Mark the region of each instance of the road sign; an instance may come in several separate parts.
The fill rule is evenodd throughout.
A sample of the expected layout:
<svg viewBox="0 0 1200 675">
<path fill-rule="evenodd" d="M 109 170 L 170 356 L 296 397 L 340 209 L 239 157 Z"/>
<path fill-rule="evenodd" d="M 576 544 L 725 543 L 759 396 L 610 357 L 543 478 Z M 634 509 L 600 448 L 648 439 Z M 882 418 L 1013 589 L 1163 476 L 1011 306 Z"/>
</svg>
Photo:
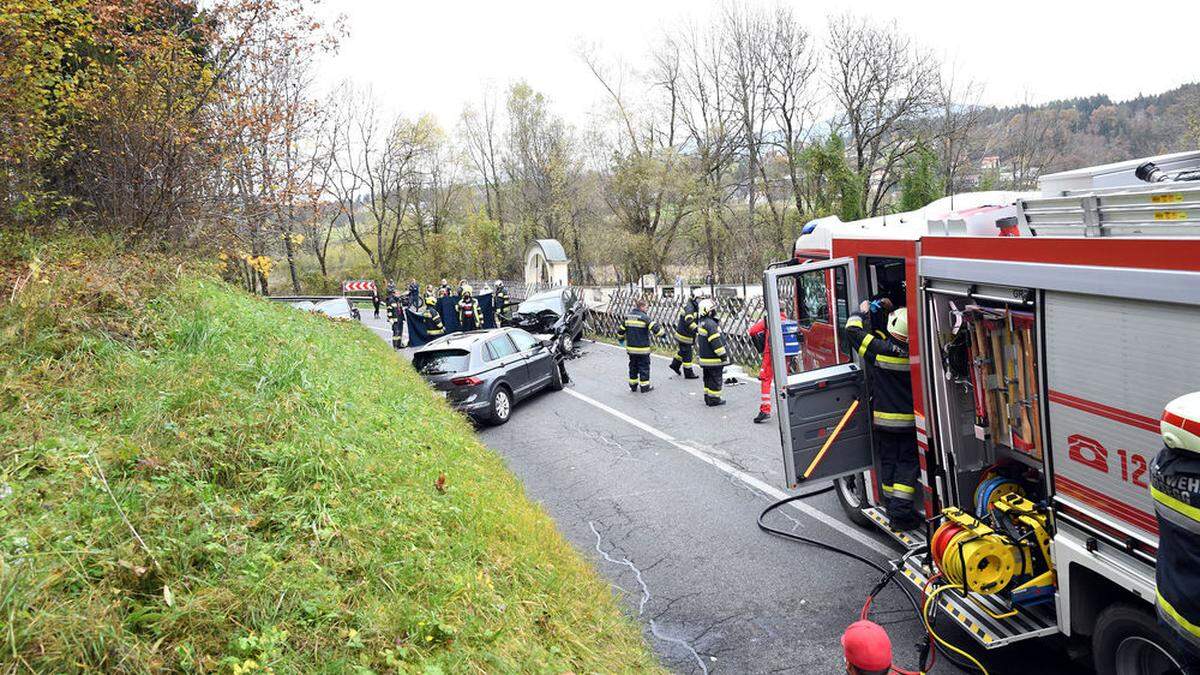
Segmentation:
<svg viewBox="0 0 1200 675">
<path fill-rule="evenodd" d="M 364 291 L 376 291 L 376 283 L 372 280 L 348 280 L 343 282 L 342 288 L 343 292 Z"/>
</svg>

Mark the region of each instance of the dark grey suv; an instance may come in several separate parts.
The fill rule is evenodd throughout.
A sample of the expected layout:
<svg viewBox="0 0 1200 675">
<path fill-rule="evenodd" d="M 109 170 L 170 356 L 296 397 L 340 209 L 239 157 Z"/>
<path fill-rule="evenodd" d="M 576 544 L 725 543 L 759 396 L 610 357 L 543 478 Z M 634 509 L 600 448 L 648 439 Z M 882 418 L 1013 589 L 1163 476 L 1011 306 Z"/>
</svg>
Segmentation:
<svg viewBox="0 0 1200 675">
<path fill-rule="evenodd" d="M 416 350 L 413 355 L 413 366 L 437 391 L 442 392 L 451 405 L 478 420 L 498 424 L 507 423 L 515 403 L 543 389 L 561 390 L 567 381 L 555 343 L 540 340 L 524 330 L 513 328 L 497 329 L 454 334 L 438 339 Z"/>
</svg>

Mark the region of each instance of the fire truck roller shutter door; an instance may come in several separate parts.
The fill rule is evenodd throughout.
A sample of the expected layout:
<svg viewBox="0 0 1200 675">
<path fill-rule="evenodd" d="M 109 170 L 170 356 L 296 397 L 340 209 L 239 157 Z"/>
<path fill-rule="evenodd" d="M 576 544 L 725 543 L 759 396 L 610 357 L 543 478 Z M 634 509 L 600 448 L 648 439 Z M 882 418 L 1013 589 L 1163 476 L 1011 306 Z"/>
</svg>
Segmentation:
<svg viewBox="0 0 1200 675">
<path fill-rule="evenodd" d="M 1046 373 L 1050 435 L 1056 496 L 1104 521 L 1115 520 L 1153 546 L 1157 541 L 1154 504 L 1149 488 L 1149 465 L 1162 444 L 1158 422 L 1166 402 L 1195 389 L 1200 381 L 1200 341 L 1195 338 L 1200 315 L 1199 306 L 1046 291 L 1044 308 L 1045 342 L 1044 369 Z"/>
</svg>

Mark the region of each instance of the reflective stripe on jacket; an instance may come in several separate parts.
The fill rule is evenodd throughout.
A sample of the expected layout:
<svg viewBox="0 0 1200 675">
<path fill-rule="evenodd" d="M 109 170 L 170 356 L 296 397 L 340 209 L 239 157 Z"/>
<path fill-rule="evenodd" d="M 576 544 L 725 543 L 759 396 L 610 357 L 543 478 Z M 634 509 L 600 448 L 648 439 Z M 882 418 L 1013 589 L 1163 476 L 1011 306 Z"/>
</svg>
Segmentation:
<svg viewBox="0 0 1200 675">
<path fill-rule="evenodd" d="M 626 351 L 631 354 L 650 354 L 652 347 L 651 334 L 660 338 L 665 335 L 665 330 L 642 310 L 633 309 L 625 318 L 618 328 L 618 339 L 624 342 Z"/>
<path fill-rule="evenodd" d="M 700 319 L 697 326 L 696 339 L 697 360 L 702 367 L 709 366 L 722 366 L 730 363 L 724 339 L 721 333 L 718 320 L 711 316 L 705 316 Z"/>
<path fill-rule="evenodd" d="M 678 342 L 686 344 L 693 344 L 698 326 L 698 306 L 696 300 L 693 298 L 686 303 L 676 324 L 675 331 L 675 337 Z"/>
<path fill-rule="evenodd" d="M 1200 584 L 1200 455 L 1188 451 L 1164 447 L 1151 464 L 1150 479 L 1159 531 L 1159 543 L 1156 566 L 1157 595 L 1156 602 L 1159 618 L 1176 632 L 1185 643 L 1200 651 Z"/>
<path fill-rule="evenodd" d="M 444 325 L 439 313 L 435 310 L 431 308 L 427 308 L 421 315 L 425 323 L 427 334 L 431 336 L 442 335 L 444 332 Z"/>
<path fill-rule="evenodd" d="M 908 345 L 898 341 L 869 332 L 870 318 L 866 313 L 855 313 L 846 321 L 845 332 L 849 342 L 868 366 L 872 397 L 871 403 L 873 423 L 876 428 L 901 431 L 914 428 L 915 422 Z"/>
<path fill-rule="evenodd" d="M 473 323 L 478 323 L 478 303 L 472 298 L 461 300 L 457 303 L 457 311 L 460 324 L 465 323 L 468 319 Z"/>
</svg>

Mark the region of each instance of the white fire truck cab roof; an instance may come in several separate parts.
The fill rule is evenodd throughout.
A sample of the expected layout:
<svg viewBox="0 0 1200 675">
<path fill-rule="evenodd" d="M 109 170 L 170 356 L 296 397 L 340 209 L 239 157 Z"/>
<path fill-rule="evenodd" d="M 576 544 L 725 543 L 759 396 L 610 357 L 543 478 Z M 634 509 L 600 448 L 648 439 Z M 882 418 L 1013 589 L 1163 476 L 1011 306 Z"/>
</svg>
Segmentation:
<svg viewBox="0 0 1200 675">
<path fill-rule="evenodd" d="M 828 254 L 834 239 L 865 239 L 916 240 L 930 236 L 1051 236 L 1068 237 L 1091 236 L 1117 236 L 1194 237 L 1200 234 L 1200 181 L 1168 180 L 1149 184 L 1135 175 L 1139 166 L 1152 161 L 1164 174 L 1200 170 L 1200 151 L 1191 151 L 1142 158 L 1048 174 L 1039 178 L 1039 192 L 996 191 L 963 193 L 939 199 L 920 209 L 846 222 L 834 215 L 807 222 L 795 244 L 794 254 Z"/>
<path fill-rule="evenodd" d="M 1016 215 L 1016 200 L 1035 193 L 1007 191 L 985 191 L 959 194 L 941 198 L 917 210 L 845 222 L 835 215 L 814 220 L 805 225 L 796 243 L 796 251 L 829 251 L 834 238 L 916 240 L 926 236 L 962 234 L 973 236 L 995 236 L 1001 234 L 996 224 L 998 220 Z"/>
</svg>

